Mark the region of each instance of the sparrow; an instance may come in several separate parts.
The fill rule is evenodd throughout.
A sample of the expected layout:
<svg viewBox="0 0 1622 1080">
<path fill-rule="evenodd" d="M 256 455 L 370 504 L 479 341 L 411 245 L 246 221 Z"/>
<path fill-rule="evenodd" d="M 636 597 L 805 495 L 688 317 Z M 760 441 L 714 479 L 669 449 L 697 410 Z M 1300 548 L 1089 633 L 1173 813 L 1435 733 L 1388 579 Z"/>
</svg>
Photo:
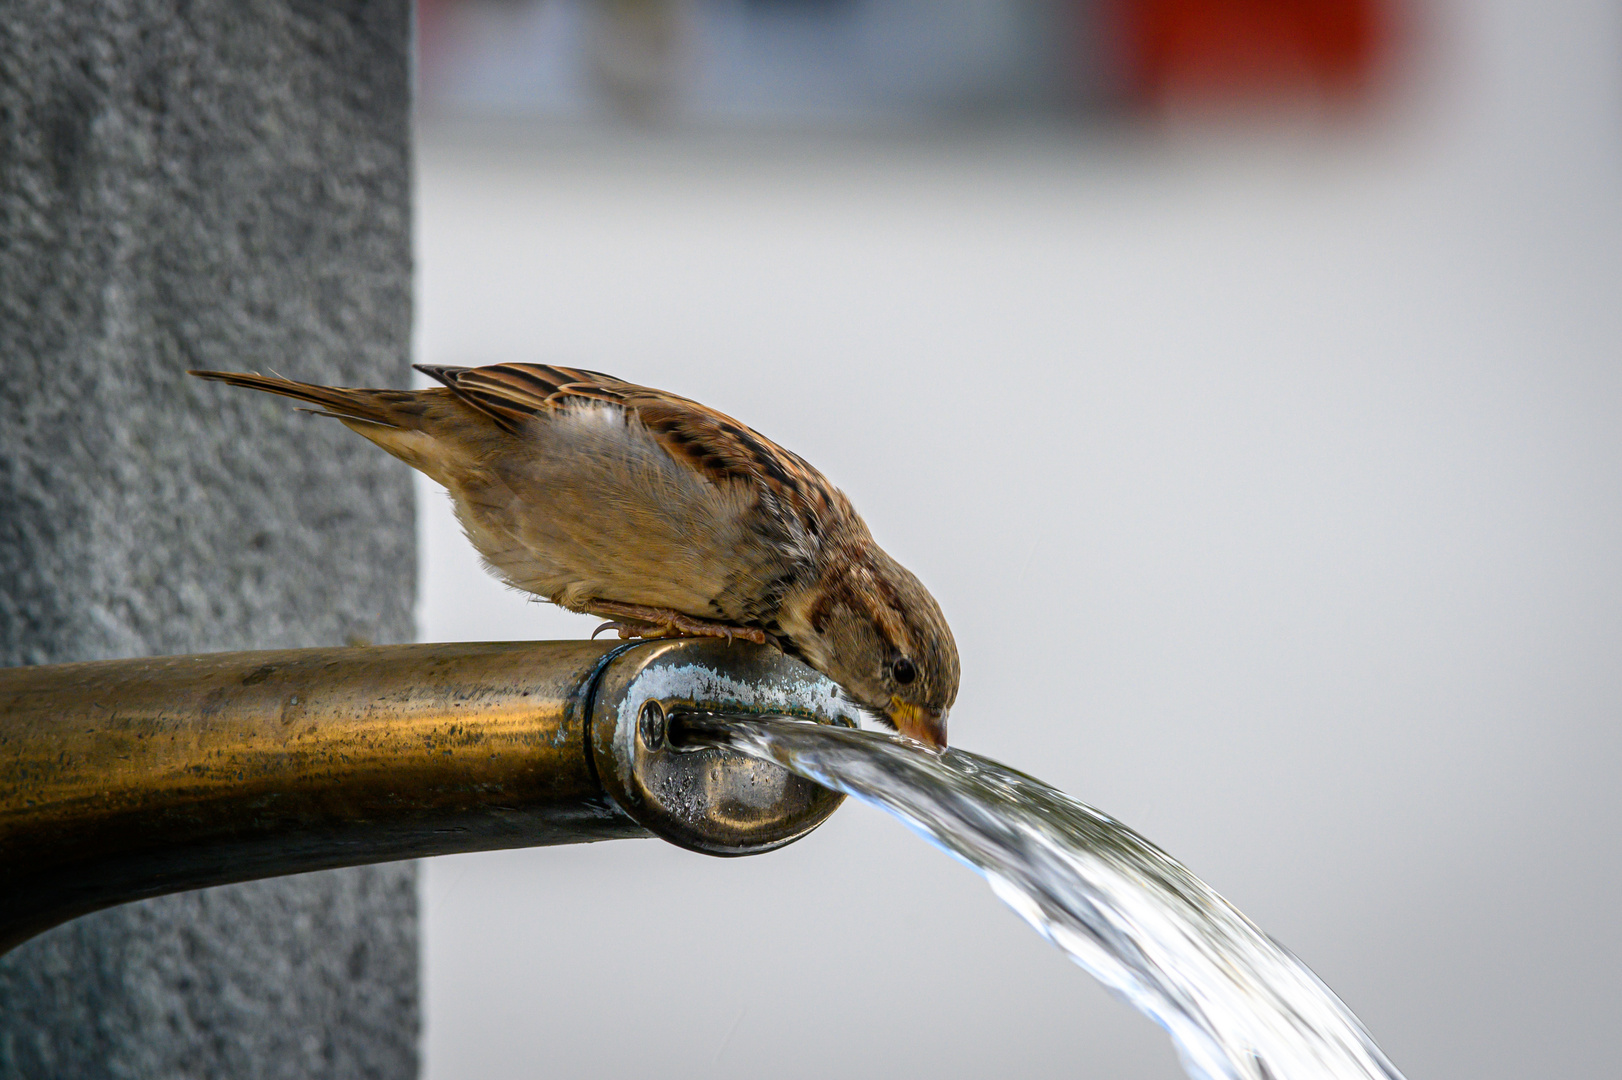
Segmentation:
<svg viewBox="0 0 1622 1080">
<path fill-rule="evenodd" d="M 909 737 L 940 748 L 959 683 L 959 660 L 952 634 L 936 601 L 916 577 L 880 548 L 847 497 L 810 464 L 745 425 L 695 401 L 589 370 L 513 362 L 477 368 L 415 365 L 444 386 L 416 391 L 331 387 L 248 373 L 190 371 L 191 375 L 307 401 L 445 487 L 462 526 L 489 571 L 508 584 L 569 609 L 605 617 L 621 637 L 713 636 L 772 644 L 830 677 L 869 715 Z"/>
</svg>

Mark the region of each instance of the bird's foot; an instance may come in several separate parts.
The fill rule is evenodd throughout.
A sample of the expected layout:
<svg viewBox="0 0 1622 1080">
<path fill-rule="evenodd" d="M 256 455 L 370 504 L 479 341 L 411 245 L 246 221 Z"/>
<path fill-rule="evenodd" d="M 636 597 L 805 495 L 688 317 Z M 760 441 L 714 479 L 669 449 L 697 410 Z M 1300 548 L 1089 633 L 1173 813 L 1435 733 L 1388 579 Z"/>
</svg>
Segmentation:
<svg viewBox="0 0 1622 1080">
<path fill-rule="evenodd" d="M 622 640 L 637 638 L 653 639 L 668 636 L 662 628 L 651 624 L 616 621 L 607 621 L 595 628 L 591 636 L 594 640 L 599 635 L 607 631 L 616 631 L 618 637 Z"/>
<path fill-rule="evenodd" d="M 607 630 L 615 630 L 621 639 L 639 638 L 650 639 L 687 636 L 725 638 L 729 643 L 736 638 L 759 644 L 777 645 L 776 639 L 764 630 L 697 618 L 669 609 L 598 600 L 591 607 L 592 613 L 617 617 L 596 628 L 593 637 Z"/>
</svg>

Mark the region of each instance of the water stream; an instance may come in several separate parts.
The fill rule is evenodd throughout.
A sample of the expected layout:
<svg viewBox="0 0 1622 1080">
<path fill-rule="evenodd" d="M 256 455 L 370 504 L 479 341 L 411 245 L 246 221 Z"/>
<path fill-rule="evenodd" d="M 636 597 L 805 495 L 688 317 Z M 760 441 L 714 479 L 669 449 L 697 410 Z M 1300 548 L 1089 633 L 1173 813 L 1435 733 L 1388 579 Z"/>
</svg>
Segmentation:
<svg viewBox="0 0 1622 1080">
<path fill-rule="evenodd" d="M 686 740 L 728 745 L 882 808 L 985 876 L 995 893 L 1050 942 L 1170 1034 L 1191 1077 L 1205 1080 L 1403 1080 L 1355 1016 L 1308 968 L 1181 864 L 1123 825 L 1040 781 L 989 759 L 958 750 L 935 753 L 888 735 L 780 719 L 689 716 L 680 719 Z"/>
</svg>

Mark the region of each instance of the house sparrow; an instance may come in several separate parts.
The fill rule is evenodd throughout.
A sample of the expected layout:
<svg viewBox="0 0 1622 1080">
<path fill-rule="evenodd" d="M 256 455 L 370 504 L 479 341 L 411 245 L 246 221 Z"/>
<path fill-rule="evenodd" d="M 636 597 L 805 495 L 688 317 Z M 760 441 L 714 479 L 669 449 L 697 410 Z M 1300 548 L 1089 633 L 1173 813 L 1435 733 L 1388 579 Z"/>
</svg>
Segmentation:
<svg viewBox="0 0 1622 1080">
<path fill-rule="evenodd" d="M 192 370 L 191 375 L 306 400 L 447 488 L 469 540 L 498 579 L 569 609 L 608 618 L 622 636 L 703 635 L 771 642 L 832 678 L 868 712 L 910 737 L 938 747 L 946 743 L 946 717 L 958 689 L 959 663 L 954 640 L 938 605 L 918 579 L 879 548 L 847 498 L 811 465 L 735 420 L 690 400 L 591 371 L 534 364 L 504 364 L 478 368 L 417 365 L 445 388 L 405 391 L 329 387 L 252 374 Z"/>
</svg>

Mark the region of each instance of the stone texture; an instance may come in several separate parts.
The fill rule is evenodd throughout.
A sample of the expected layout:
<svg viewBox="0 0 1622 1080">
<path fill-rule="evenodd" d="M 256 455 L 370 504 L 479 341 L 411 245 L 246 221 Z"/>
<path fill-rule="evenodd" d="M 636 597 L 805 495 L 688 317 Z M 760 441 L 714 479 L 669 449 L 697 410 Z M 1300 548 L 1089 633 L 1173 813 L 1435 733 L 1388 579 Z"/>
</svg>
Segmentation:
<svg viewBox="0 0 1622 1080">
<path fill-rule="evenodd" d="M 76 920 L 22 946 L 0 962 L 0 1076 L 23 1078 L 204 1078 L 414 1077 L 416 1070 L 416 921 L 414 876 L 401 865 L 304 875 L 193 892 L 125 906 Z"/>
<path fill-rule="evenodd" d="M 186 378 L 186 367 L 259 369 L 354 385 L 406 385 L 410 325 L 409 146 L 411 8 L 407 0 L 155 1 L 10 0 L 0 7 L 0 664 L 29 664 L 159 653 L 411 640 L 415 558 L 409 471 L 336 424 L 293 411 L 284 401 Z M 413 1076 L 416 1068 L 416 930 L 412 867 L 395 865 L 262 882 L 131 904 L 59 927 L 0 959 L 0 1077 Z"/>
</svg>

